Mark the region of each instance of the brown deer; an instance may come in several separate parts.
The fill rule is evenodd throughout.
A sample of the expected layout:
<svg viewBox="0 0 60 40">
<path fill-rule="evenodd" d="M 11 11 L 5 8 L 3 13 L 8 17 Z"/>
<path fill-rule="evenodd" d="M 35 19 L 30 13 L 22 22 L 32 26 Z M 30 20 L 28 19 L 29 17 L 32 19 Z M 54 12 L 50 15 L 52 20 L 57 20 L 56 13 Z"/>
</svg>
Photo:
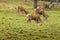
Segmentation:
<svg viewBox="0 0 60 40">
<path fill-rule="evenodd" d="M 44 9 L 42 9 L 42 8 L 38 6 L 35 10 L 36 13 L 42 15 L 43 15 L 43 18 L 44 16 L 47 20 L 48 15 L 45 14 Z"/>
<path fill-rule="evenodd" d="M 27 12 L 26 9 L 24 7 L 20 6 L 17 7 L 18 14 L 21 10 L 21 12 L 25 12 L 25 14 L 28 14 L 28 10 Z"/>
<path fill-rule="evenodd" d="M 27 14 L 27 22 L 31 22 L 31 20 L 33 20 L 38 23 L 42 22 L 41 21 L 40 17 L 36 14 Z"/>
</svg>

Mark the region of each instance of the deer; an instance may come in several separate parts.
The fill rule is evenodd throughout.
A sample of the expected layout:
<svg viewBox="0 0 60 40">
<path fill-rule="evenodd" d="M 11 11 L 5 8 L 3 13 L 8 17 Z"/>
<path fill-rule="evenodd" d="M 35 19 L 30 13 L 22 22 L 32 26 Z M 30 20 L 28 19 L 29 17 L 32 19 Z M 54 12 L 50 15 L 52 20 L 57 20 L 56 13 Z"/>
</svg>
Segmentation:
<svg viewBox="0 0 60 40">
<path fill-rule="evenodd" d="M 43 18 L 44 16 L 46 20 L 48 16 L 48 15 L 45 14 L 44 9 L 38 6 L 35 10 L 36 13 L 43 16 Z"/>
<path fill-rule="evenodd" d="M 34 13 L 35 14 L 27 14 L 27 22 L 31 22 L 31 20 L 33 20 L 38 23 L 42 22 L 39 16 L 40 15 L 38 15 Z"/>
<path fill-rule="evenodd" d="M 18 14 L 20 12 L 25 12 L 25 14 L 28 14 L 28 11 L 22 6 L 17 6 L 17 10 Z"/>
</svg>

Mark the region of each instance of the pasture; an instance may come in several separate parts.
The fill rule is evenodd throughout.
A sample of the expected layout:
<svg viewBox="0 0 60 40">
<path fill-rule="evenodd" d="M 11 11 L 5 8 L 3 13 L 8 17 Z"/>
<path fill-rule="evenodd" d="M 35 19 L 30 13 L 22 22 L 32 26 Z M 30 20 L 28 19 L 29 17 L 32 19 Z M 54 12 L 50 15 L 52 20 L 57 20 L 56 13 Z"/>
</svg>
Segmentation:
<svg viewBox="0 0 60 40">
<path fill-rule="evenodd" d="M 48 18 L 47 20 L 44 19 L 44 17 L 41 16 L 41 18 L 43 22 L 43 24 L 41 25 L 41 24 L 37 24 L 35 21 L 32 21 L 31 23 L 27 23 L 27 17 L 26 17 L 26 14 L 21 13 L 20 11 L 19 15 L 17 14 L 16 9 L 10 9 L 6 7 L 8 6 L 8 4 L 10 4 L 12 6 L 12 5 L 22 5 L 23 6 L 24 5 L 24 7 L 29 11 L 29 13 L 34 13 L 34 9 L 32 9 L 31 7 L 33 6 L 31 5 L 32 3 L 30 5 L 28 4 L 27 3 L 25 4 L 25 3 L 22 3 L 22 2 L 20 3 L 19 2 L 14 4 L 14 3 L 8 3 L 8 4 L 7 3 L 0 3 L 0 4 L 4 4 L 5 6 L 3 6 L 2 7 L 0 6 L 0 40 L 60 40 L 60 9 L 59 8 L 53 8 L 53 9 L 44 9 L 45 10 L 45 12 L 47 14 L 50 16 Z M 31 9 L 30 8 L 31 8 Z"/>
</svg>

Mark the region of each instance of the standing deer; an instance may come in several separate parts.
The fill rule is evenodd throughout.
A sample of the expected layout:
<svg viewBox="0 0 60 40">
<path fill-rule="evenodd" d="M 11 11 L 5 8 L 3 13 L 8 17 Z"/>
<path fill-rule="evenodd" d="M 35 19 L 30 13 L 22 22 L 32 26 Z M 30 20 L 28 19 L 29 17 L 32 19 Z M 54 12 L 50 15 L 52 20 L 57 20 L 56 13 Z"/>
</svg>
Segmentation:
<svg viewBox="0 0 60 40">
<path fill-rule="evenodd" d="M 41 21 L 40 17 L 36 14 L 27 14 L 27 22 L 31 22 L 31 20 L 33 20 L 38 23 L 42 22 Z"/>
<path fill-rule="evenodd" d="M 44 9 L 42 9 L 42 8 L 38 6 L 35 10 L 36 13 L 42 15 L 43 15 L 43 18 L 44 16 L 47 20 L 48 15 L 45 14 Z"/>
<path fill-rule="evenodd" d="M 21 12 L 25 12 L 25 14 L 28 14 L 28 10 L 27 12 L 26 9 L 24 7 L 20 6 L 17 7 L 18 14 L 21 10 Z"/>
</svg>

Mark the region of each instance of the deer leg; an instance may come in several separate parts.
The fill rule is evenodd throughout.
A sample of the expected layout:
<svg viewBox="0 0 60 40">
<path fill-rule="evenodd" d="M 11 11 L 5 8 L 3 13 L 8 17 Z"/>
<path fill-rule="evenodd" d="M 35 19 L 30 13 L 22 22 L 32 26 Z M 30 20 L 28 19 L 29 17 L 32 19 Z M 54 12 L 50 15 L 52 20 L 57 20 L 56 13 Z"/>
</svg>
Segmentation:
<svg viewBox="0 0 60 40">
<path fill-rule="evenodd" d="M 17 11 L 19 14 L 20 9 L 18 7 Z"/>
<path fill-rule="evenodd" d="M 38 19 L 34 20 L 38 23 L 39 23 L 39 20 Z"/>
<path fill-rule="evenodd" d="M 28 18 L 27 22 L 31 22 L 31 20 L 32 19 Z"/>
<path fill-rule="evenodd" d="M 44 13 L 43 15 L 42 13 L 43 17 L 45 17 L 46 20 L 48 16 Z"/>
</svg>

